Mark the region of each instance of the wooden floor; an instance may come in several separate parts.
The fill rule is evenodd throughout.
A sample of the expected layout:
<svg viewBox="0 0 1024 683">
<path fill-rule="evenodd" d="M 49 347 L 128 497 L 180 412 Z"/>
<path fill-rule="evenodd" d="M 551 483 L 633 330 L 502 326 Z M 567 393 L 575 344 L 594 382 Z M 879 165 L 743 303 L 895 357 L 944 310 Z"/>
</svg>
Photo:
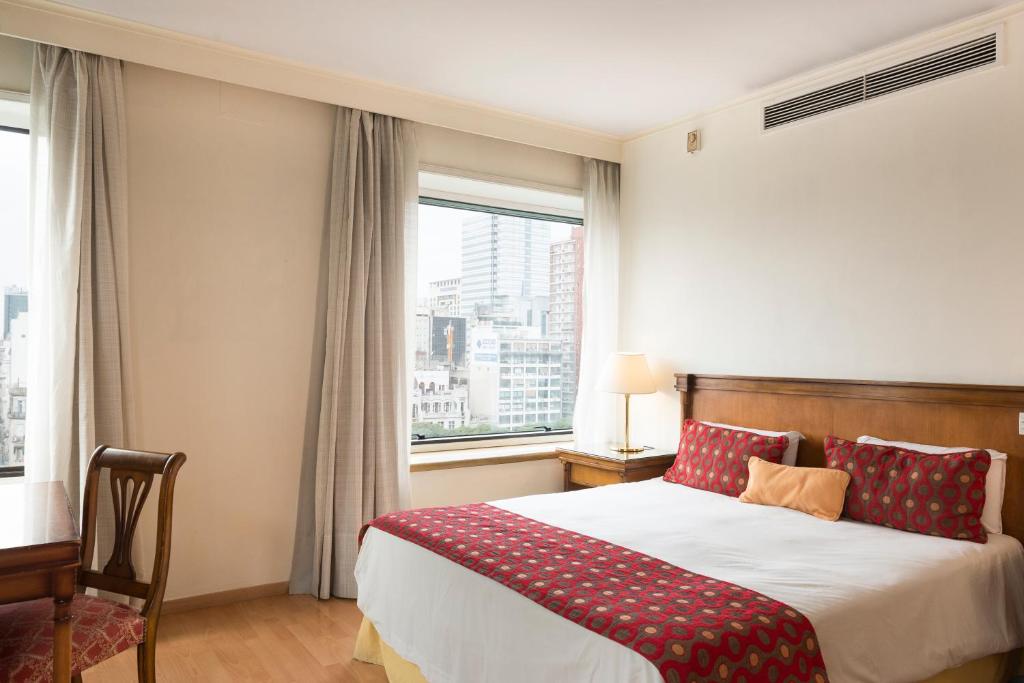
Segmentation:
<svg viewBox="0 0 1024 683">
<path fill-rule="evenodd" d="M 161 620 L 157 652 L 157 679 L 162 683 L 182 681 L 258 681 L 305 682 L 326 681 L 350 683 L 388 683 L 382 668 L 352 660 L 351 656 L 361 616 L 353 600 L 319 601 L 310 596 L 278 596 L 165 616 Z M 133 649 L 84 672 L 83 679 L 86 683 L 136 681 L 136 655 Z"/>
</svg>

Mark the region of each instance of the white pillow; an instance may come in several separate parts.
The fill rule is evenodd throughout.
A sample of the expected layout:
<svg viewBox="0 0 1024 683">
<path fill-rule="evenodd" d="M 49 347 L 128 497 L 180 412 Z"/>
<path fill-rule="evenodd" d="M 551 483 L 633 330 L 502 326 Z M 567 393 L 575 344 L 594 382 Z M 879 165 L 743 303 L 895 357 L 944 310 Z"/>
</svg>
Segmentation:
<svg viewBox="0 0 1024 683">
<path fill-rule="evenodd" d="M 782 460 L 782 465 L 792 466 L 796 465 L 799 443 L 804 437 L 801 433 L 793 431 L 785 432 L 770 431 L 705 421 L 700 421 L 704 424 L 712 426 L 754 433 L 759 435 L 776 437 L 779 436 L 785 436 L 789 439 L 789 443 L 784 453 Z"/>
<path fill-rule="evenodd" d="M 991 458 L 991 465 L 986 477 L 985 503 L 982 513 L 982 525 L 988 533 L 1002 533 L 1001 509 L 1003 502 L 1005 483 L 1005 471 L 1007 454 L 990 449 L 982 449 L 966 447 L 945 447 L 907 442 L 889 441 L 866 435 L 857 438 L 858 443 L 904 448 L 930 454 L 945 454 L 956 453 L 974 450 L 987 450 Z"/>
</svg>

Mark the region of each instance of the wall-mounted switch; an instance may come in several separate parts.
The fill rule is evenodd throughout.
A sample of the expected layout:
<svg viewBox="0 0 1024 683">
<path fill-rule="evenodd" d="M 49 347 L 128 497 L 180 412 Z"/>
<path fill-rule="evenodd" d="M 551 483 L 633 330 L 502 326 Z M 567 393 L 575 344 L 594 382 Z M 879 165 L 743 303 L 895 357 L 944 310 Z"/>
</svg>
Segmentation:
<svg viewBox="0 0 1024 683">
<path fill-rule="evenodd" d="M 1019 414 L 1018 431 L 1019 435 L 1024 436 L 1024 412 L 1020 412 Z"/>
<path fill-rule="evenodd" d="M 701 133 L 699 129 L 687 132 L 687 152 L 691 154 L 698 152 L 701 148 Z"/>
</svg>

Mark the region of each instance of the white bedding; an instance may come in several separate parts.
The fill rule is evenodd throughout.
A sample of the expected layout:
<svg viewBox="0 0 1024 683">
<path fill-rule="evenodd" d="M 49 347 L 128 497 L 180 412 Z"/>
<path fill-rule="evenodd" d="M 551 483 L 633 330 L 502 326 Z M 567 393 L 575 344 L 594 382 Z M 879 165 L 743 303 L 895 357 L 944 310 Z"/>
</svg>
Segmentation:
<svg viewBox="0 0 1024 683">
<path fill-rule="evenodd" d="M 733 498 L 656 480 L 499 501 L 491 504 L 552 525 L 600 538 L 665 560 L 677 566 L 761 592 L 801 611 L 814 625 L 832 683 L 918 681 L 972 659 L 1021 647 L 1024 628 L 1024 551 L 1013 537 L 995 534 L 985 545 L 924 536 L 851 521 L 828 522 L 788 509 L 744 504 Z M 355 571 L 359 589 L 358 606 L 396 652 L 417 665 L 430 683 L 527 683 L 572 681 L 658 683 L 662 680 L 655 667 L 637 653 L 561 617 L 496 582 L 408 542 L 371 527 L 365 538 Z"/>
</svg>

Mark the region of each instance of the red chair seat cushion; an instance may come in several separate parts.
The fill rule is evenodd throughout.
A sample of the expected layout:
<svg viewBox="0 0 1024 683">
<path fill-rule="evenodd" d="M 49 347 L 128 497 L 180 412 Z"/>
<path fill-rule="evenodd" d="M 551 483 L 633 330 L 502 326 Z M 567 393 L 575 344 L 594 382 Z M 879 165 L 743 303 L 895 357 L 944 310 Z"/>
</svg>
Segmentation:
<svg viewBox="0 0 1024 683">
<path fill-rule="evenodd" d="M 25 683 L 31 681 L 50 681 L 52 677 L 53 603 L 51 598 L 0 605 L 0 682 Z M 72 639 L 72 673 L 77 674 L 127 649 L 144 641 L 146 620 L 136 609 L 104 599 L 76 593 L 70 608 Z"/>
</svg>

